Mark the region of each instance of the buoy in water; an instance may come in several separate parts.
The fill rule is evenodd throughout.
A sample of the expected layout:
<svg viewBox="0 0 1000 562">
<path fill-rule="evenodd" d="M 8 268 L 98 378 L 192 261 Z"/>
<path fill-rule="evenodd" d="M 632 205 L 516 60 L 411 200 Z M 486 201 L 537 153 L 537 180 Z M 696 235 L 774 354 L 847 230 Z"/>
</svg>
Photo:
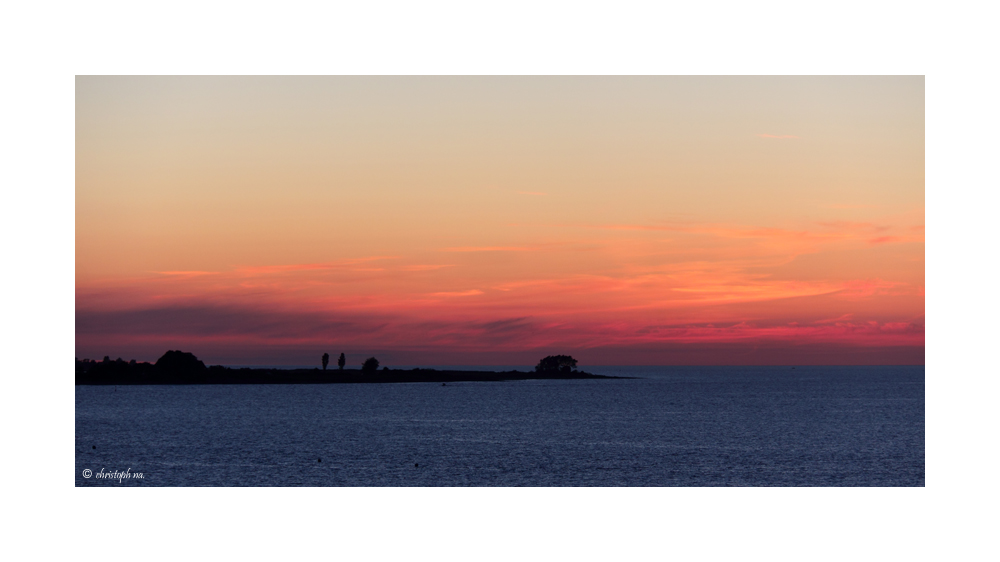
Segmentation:
<svg viewBox="0 0 1000 562">
<path fill-rule="evenodd" d="M 418 463 L 415 463 L 414 466 L 417 467 L 419 466 Z"/>
<path fill-rule="evenodd" d="M 92 449 L 96 449 L 96 446 L 92 446 Z"/>
<path fill-rule="evenodd" d="M 321 458 L 318 458 L 317 461 L 319 463 L 323 462 L 322 461 Z"/>
</svg>

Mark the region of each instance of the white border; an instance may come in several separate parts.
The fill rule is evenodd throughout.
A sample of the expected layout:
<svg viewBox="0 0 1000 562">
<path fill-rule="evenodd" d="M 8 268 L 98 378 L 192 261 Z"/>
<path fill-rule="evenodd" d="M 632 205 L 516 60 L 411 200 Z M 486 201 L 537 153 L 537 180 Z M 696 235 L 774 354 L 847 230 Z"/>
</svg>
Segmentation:
<svg viewBox="0 0 1000 562">
<path fill-rule="evenodd" d="M 997 129 L 994 20 L 975 3 L 849 2 L 826 3 L 450 2 L 288 3 L 188 1 L 156 4 L 113 2 L 21 4 L 5 8 L 2 160 L 5 357 L 7 361 L 3 412 L 10 550 L 49 559 L 58 553 L 80 559 L 209 557 L 294 558 L 304 556 L 427 559 L 628 559 L 675 555 L 679 558 L 857 559 L 965 559 L 987 545 L 990 516 L 978 518 L 977 505 L 994 506 L 995 374 L 985 354 L 995 346 L 995 254 L 991 225 L 995 208 Z M 74 176 L 74 74 L 259 74 L 430 74 L 443 73 L 508 74 L 925 74 L 927 91 L 927 488 L 894 490 L 836 489 L 538 489 L 102 490 L 73 488 L 73 390 L 63 369 L 73 350 Z"/>
</svg>

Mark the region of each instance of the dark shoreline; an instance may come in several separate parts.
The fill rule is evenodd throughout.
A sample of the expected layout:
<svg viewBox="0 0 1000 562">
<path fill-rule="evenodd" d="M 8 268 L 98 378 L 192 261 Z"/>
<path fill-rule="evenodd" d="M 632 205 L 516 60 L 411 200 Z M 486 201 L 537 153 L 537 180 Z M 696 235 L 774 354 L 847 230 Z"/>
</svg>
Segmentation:
<svg viewBox="0 0 1000 562">
<path fill-rule="evenodd" d="M 126 372 L 76 372 L 75 385 L 167 385 L 190 384 L 339 384 L 362 383 L 408 383 L 491 382 L 519 380 L 619 379 L 632 378 L 597 375 L 579 371 L 574 372 L 464 371 L 426 369 L 398 370 L 385 369 L 367 373 L 357 369 L 332 370 L 308 369 L 260 369 L 244 368 L 236 369 L 215 366 L 196 372 L 165 372 L 155 369 L 122 369 Z"/>
</svg>

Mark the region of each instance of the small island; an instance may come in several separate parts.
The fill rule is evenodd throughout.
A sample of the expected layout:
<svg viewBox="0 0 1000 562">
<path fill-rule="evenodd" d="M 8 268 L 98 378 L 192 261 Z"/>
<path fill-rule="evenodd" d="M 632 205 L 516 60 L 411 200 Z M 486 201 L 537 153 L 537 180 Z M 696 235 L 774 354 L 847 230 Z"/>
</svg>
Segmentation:
<svg viewBox="0 0 1000 562">
<path fill-rule="evenodd" d="M 380 368 L 378 360 L 372 357 L 365 360 L 360 369 L 345 369 L 345 359 L 342 353 L 336 370 L 327 370 L 329 355 L 325 353 L 322 360 L 323 368 L 301 369 L 231 368 L 217 365 L 207 366 L 191 353 L 171 349 L 154 363 L 117 360 L 112 361 L 107 355 L 102 361 L 76 360 L 75 385 L 164 385 L 187 384 L 322 384 L 355 383 L 404 383 L 425 382 L 446 384 L 450 382 L 483 382 L 540 379 L 615 379 L 626 378 L 590 374 L 576 369 L 577 361 L 570 356 L 559 355 L 544 357 L 533 371 L 474 371 L 427 369 L 416 368 L 408 370 Z"/>
</svg>

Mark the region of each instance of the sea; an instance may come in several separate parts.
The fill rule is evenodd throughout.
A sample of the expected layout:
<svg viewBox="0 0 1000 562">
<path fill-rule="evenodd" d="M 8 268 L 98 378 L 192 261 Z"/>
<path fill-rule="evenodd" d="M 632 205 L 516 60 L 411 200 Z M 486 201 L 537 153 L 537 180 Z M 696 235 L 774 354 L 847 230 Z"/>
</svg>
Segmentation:
<svg viewBox="0 0 1000 562">
<path fill-rule="evenodd" d="M 75 386 L 75 457 L 77 486 L 361 486 L 366 487 L 549 486 L 925 486 L 925 369 L 921 366 L 622 367 L 585 367 L 587 372 L 626 378 L 603 380 L 531 380 L 498 382 L 362 384 Z M 438 368 L 528 371 L 527 366 L 461 367 Z"/>
</svg>

